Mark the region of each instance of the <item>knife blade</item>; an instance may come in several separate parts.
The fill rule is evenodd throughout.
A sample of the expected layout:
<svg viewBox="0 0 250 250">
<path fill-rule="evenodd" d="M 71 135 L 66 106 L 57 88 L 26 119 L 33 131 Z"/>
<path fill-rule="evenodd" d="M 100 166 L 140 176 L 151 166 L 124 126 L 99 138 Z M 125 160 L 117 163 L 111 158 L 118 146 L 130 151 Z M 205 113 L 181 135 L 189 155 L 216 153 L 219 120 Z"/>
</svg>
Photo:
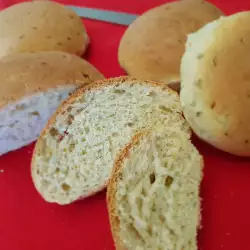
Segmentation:
<svg viewBox="0 0 250 250">
<path fill-rule="evenodd" d="M 138 15 L 126 13 L 124 12 L 120 12 L 105 10 L 100 9 L 83 7 L 71 6 L 67 6 L 77 13 L 77 15 L 84 18 L 89 19 L 95 20 L 102 21 L 115 24 L 128 26 L 129 25 L 136 19 Z"/>
</svg>

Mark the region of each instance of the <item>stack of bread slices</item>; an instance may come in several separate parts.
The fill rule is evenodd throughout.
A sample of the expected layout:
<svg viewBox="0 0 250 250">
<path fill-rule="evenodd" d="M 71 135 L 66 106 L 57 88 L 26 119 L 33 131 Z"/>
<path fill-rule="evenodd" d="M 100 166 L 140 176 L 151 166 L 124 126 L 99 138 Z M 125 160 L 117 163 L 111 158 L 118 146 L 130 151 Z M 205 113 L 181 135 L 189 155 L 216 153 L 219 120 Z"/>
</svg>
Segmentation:
<svg viewBox="0 0 250 250">
<path fill-rule="evenodd" d="M 176 92 L 161 84 L 155 82 L 138 80 L 130 77 L 121 77 L 107 80 L 100 80 L 90 85 L 81 87 L 64 102 L 50 120 L 37 141 L 32 161 L 32 175 L 35 186 L 46 201 L 61 204 L 68 204 L 91 195 L 105 188 L 109 181 L 108 194 L 108 204 L 112 230 L 117 246 L 121 245 L 128 249 L 164 249 L 165 244 L 169 245 L 169 249 L 183 249 L 187 244 L 191 250 L 196 246 L 196 236 L 200 218 L 199 186 L 202 176 L 202 158 L 190 141 L 191 130 L 183 118 L 179 98 Z"/>
</svg>

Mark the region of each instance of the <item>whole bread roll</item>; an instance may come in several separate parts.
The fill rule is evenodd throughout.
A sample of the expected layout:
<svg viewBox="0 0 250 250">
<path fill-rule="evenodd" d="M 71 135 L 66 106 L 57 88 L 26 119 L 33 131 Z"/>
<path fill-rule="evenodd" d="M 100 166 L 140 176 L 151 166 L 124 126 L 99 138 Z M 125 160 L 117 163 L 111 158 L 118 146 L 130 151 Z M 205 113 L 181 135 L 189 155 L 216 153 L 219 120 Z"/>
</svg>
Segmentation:
<svg viewBox="0 0 250 250">
<path fill-rule="evenodd" d="M 128 145 L 118 154 L 107 190 L 107 199 L 110 222 L 113 236 L 117 250 L 151 249 L 186 250 L 197 250 L 197 234 L 200 224 L 200 199 L 199 194 L 200 188 L 200 184 L 203 174 L 203 161 L 202 157 L 190 141 L 190 134 L 168 124 L 162 128 L 155 128 L 149 131 L 142 131 L 136 134 Z"/>
<path fill-rule="evenodd" d="M 34 2 L 25 2 L 14 5 L 0 12 L 0 57 L 15 53 L 47 51 L 51 50 L 62 51 L 74 54 L 81 55 L 85 52 L 89 42 L 89 38 L 81 19 L 74 11 L 60 4 L 50 1 L 38 1 Z"/>
<path fill-rule="evenodd" d="M 148 11 L 135 20 L 128 28 L 122 38 L 120 43 L 118 55 L 119 62 L 121 66 L 128 74 L 138 78 L 160 81 L 167 84 L 175 90 L 179 90 L 180 73 L 179 71 L 181 58 L 185 50 L 186 35 L 197 30 L 207 23 L 220 17 L 223 13 L 212 4 L 202 0 L 183 0 L 164 4 Z"/>
<path fill-rule="evenodd" d="M 207 25 L 195 33 L 188 36 L 186 51 L 182 59 L 181 72 L 181 76 L 182 86 L 180 95 L 185 117 L 191 126 L 193 130 L 199 137 L 217 148 L 235 155 L 244 156 L 250 156 L 250 84 L 250 12 L 242 12 L 228 17 L 224 17 Z"/>
<path fill-rule="evenodd" d="M 86 61 L 77 56 L 63 52 L 52 52 L 25 53 L 12 55 L 5 57 L 0 60 L 0 155 L 24 146 L 36 140 L 42 129 L 49 118 L 63 100 L 78 86 L 84 84 L 88 84 L 96 80 L 104 78 L 102 74 Z"/>
</svg>

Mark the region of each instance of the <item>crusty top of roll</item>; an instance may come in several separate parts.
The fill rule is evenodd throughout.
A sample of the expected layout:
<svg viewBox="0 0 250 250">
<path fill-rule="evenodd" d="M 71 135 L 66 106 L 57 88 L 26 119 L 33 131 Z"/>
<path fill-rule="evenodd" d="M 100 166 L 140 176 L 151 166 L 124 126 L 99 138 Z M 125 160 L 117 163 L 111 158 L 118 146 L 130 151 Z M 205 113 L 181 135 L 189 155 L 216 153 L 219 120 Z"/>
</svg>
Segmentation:
<svg viewBox="0 0 250 250">
<path fill-rule="evenodd" d="M 80 55 L 84 53 L 89 43 L 89 38 L 81 19 L 73 10 L 53 1 L 36 1 L 34 2 L 24 2 L 13 5 L 0 12 L 0 57 L 15 53 L 44 51 L 53 50 L 63 51 L 74 54 Z"/>
<path fill-rule="evenodd" d="M 179 81 L 179 70 L 181 58 L 185 49 L 186 35 L 197 30 L 205 24 L 220 17 L 223 13 L 213 5 L 207 2 L 199 0 L 182 0 L 168 3 L 152 9 L 143 14 L 129 26 L 121 40 L 119 48 L 119 55 L 118 55 L 120 64 L 128 74 L 140 78 L 160 81 L 166 83 Z"/>
<path fill-rule="evenodd" d="M 238 155 L 250 156 L 250 113 L 249 109 L 250 105 L 250 22 L 250 12 L 243 12 L 227 17 L 223 17 L 209 24 L 196 33 L 189 35 L 187 45 L 187 50 L 183 57 L 181 69 L 182 73 L 182 82 L 181 99 L 184 109 L 184 113 L 191 126 L 198 136 L 225 151 Z"/>
<path fill-rule="evenodd" d="M 87 84 L 99 79 L 103 79 L 104 77 L 96 68 L 86 61 L 77 56 L 63 52 L 53 51 L 48 52 L 30 53 L 24 53 L 12 55 L 5 57 L 0 60 L 0 108 L 6 104 L 11 103 L 25 95 L 31 94 L 35 92 L 40 92 L 63 85 L 74 85 L 86 83 Z"/>
</svg>

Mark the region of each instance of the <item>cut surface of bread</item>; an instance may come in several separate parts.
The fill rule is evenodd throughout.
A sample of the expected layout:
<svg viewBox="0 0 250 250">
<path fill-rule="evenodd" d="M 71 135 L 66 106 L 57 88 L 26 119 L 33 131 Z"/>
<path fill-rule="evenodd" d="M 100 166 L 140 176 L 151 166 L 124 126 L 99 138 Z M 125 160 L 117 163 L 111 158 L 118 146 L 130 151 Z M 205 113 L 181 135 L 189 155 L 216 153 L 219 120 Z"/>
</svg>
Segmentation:
<svg viewBox="0 0 250 250">
<path fill-rule="evenodd" d="M 21 100 L 15 103 L 0 109 L 0 156 L 6 153 L 20 148 L 27 145 L 36 140 L 50 117 L 55 111 L 63 100 L 67 98 L 70 92 L 74 90 L 76 86 L 73 85 L 62 88 L 57 88 L 51 89 L 45 92 L 37 93 L 33 95 L 22 98 Z"/>
<path fill-rule="evenodd" d="M 48 120 L 62 101 L 67 98 L 70 92 L 81 85 L 86 85 L 98 79 L 103 79 L 104 77 L 97 69 L 86 61 L 77 56 L 62 52 L 50 51 L 52 52 L 25 53 L 12 55 L 5 57 L 0 60 L 0 148 L 0 155 L 19 148 L 35 141 Z"/>
<path fill-rule="evenodd" d="M 81 19 L 73 10 L 53 1 L 37 1 L 33 2 L 24 2 L 13 5 L 0 12 L 0 45 L 1 43 L 0 52 L 0 57 L 6 56 L 12 54 L 28 52 L 50 51 L 52 50 L 63 51 L 74 54 L 81 55 L 85 52 L 89 43 L 89 38 Z"/>
<path fill-rule="evenodd" d="M 191 142 L 188 134 L 177 127 L 170 126 L 159 129 L 141 132 L 135 135 L 129 144 L 118 154 L 110 181 L 108 185 L 107 198 L 110 222 L 113 236 L 117 249 L 138 250 L 193 250 L 197 249 L 196 237 L 200 222 L 200 202 L 199 191 L 202 178 L 203 159 Z"/>
<path fill-rule="evenodd" d="M 161 84 L 145 81 L 139 81 L 133 78 L 125 77 L 121 77 L 97 82 L 88 86 L 81 88 L 62 105 L 50 120 L 37 142 L 34 153 L 32 163 L 32 175 L 35 186 L 44 199 L 49 202 L 55 202 L 61 204 L 68 204 L 74 201 L 91 195 L 103 189 L 106 185 L 110 176 L 116 155 L 138 130 L 160 124 L 170 124 L 175 127 L 181 127 L 182 129 L 190 132 L 186 122 L 182 117 L 178 94 Z"/>
<path fill-rule="evenodd" d="M 182 56 L 185 50 L 185 46 L 186 38 L 188 34 L 196 31 L 203 26 L 208 23 L 219 18 L 223 13 L 215 6 L 208 1 L 198 0 L 182 0 L 180 1 L 172 1 L 156 7 L 147 11 L 137 18 L 127 29 L 122 38 L 119 46 L 118 57 L 121 67 L 130 75 L 142 79 L 159 81 L 169 85 L 172 89 L 179 90 L 180 76 L 179 70 Z"/>
</svg>

